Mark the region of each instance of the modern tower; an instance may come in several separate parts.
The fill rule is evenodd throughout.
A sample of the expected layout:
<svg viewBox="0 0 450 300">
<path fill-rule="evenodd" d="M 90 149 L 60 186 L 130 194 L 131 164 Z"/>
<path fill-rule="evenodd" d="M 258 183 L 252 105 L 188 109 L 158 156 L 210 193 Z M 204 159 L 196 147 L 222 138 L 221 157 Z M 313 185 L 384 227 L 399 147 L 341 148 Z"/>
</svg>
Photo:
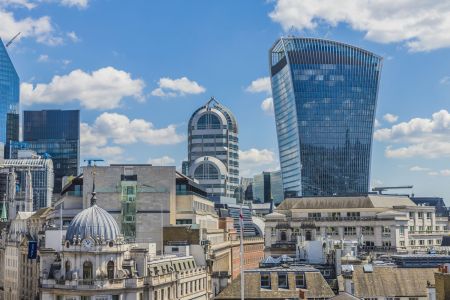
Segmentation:
<svg viewBox="0 0 450 300">
<path fill-rule="evenodd" d="M 80 159 L 80 117 L 79 110 L 43 110 L 41 111 L 24 111 L 23 128 L 23 143 L 17 143 L 12 146 L 11 152 L 15 158 L 14 154 L 19 149 L 29 149 L 34 151 L 40 155 L 49 155 L 53 162 L 54 172 L 54 192 L 59 193 L 62 189 L 62 179 L 66 176 L 77 176 Z"/>
<path fill-rule="evenodd" d="M 366 194 L 369 189 L 369 179 L 372 141 L 378 90 L 382 62 L 382 58 L 366 50 L 342 43 L 323 39 L 287 37 L 279 39 L 270 50 L 269 57 L 273 98 L 284 192 L 286 196 L 312 196 L 355 195 Z"/>
<path fill-rule="evenodd" d="M 189 121 L 188 128 L 188 165 L 187 169 L 190 177 L 198 180 L 199 184 L 205 188 L 210 198 L 219 203 L 223 197 L 235 197 L 235 192 L 239 186 L 238 126 L 235 118 L 231 111 L 212 97 L 206 104 L 202 106 L 194 112 Z"/>
<path fill-rule="evenodd" d="M 284 200 L 284 196 L 282 183 L 281 176 L 281 171 L 277 171 L 273 172 L 263 172 L 254 176 L 253 181 L 252 190 L 253 188 L 253 199 L 255 203 L 267 203 L 273 201 L 277 204 Z"/>
<path fill-rule="evenodd" d="M 18 141 L 19 124 L 18 122 L 19 100 L 19 84 L 20 84 L 18 75 L 2 41 L 0 40 L 0 142 L 7 146 L 10 141 L 16 138 L 16 132 Z M 8 157 L 8 151 L 5 151 L 7 159 Z"/>
</svg>

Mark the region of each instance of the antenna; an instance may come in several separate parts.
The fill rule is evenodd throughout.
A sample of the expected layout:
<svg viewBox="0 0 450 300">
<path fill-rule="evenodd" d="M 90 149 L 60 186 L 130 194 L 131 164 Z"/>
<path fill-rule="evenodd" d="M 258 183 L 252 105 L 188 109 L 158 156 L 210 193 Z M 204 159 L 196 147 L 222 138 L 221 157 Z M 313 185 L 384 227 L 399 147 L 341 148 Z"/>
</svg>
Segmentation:
<svg viewBox="0 0 450 300">
<path fill-rule="evenodd" d="M 21 33 L 22 32 L 18 32 L 8 43 L 7 42 L 5 46 L 6 48 L 10 46 L 13 42 Z"/>
</svg>

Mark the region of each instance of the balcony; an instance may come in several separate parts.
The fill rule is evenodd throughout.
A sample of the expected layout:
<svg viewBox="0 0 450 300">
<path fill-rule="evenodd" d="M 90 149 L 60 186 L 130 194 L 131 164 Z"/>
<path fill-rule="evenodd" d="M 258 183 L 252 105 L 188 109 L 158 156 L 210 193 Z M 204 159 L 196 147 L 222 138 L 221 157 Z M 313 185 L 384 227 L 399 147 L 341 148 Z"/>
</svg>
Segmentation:
<svg viewBox="0 0 450 300">
<path fill-rule="evenodd" d="M 41 279 L 41 287 L 45 289 L 67 289 L 90 290 L 108 290 L 128 288 L 136 288 L 144 286 L 144 278 L 125 278 L 123 279 L 105 279 L 103 280 L 99 279 L 85 280 L 87 279 L 73 280 L 65 280 L 45 279 Z"/>
<path fill-rule="evenodd" d="M 295 218 L 290 218 L 291 223 L 292 222 L 322 222 L 343 221 L 371 221 L 380 220 L 382 219 L 377 219 L 376 216 L 339 216 L 331 217 L 333 216 L 328 216 L 326 217 L 315 217 Z"/>
<path fill-rule="evenodd" d="M 421 231 L 409 231 L 408 234 L 411 235 L 438 235 L 442 236 L 445 235 L 449 235 L 450 233 L 450 231 L 449 230 L 443 231 L 437 231 L 423 230 Z"/>
</svg>

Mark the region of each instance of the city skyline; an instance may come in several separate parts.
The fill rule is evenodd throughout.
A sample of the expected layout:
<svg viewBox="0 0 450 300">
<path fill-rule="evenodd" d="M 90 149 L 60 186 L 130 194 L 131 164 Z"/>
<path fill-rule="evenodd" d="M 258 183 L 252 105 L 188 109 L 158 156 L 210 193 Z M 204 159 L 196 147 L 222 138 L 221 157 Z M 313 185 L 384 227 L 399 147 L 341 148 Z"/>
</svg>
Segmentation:
<svg viewBox="0 0 450 300">
<path fill-rule="evenodd" d="M 439 32 L 404 36 L 380 27 L 376 33 L 369 23 L 358 27 L 358 17 L 332 20 L 333 15 L 317 10 L 308 10 L 303 22 L 288 19 L 285 10 L 288 5 L 297 15 L 307 4 L 291 4 L 287 1 L 241 3 L 237 12 L 235 5 L 222 3 L 207 5 L 203 2 L 187 4 L 175 1 L 176 7 L 160 2 L 153 5 L 137 2 L 134 7 L 119 8 L 117 3 L 94 1 L 73 1 L 73 7 L 55 4 L 31 2 L 35 7 L 12 6 L 5 0 L 1 5 L 1 16 L 12 18 L 19 26 L 7 26 L 1 21 L 1 36 L 5 42 L 19 31 L 23 31 L 22 38 L 7 48 L 22 80 L 22 104 L 22 110 L 49 109 L 82 109 L 82 157 L 99 156 L 112 162 L 148 162 L 179 166 L 186 157 L 186 125 L 191 112 L 213 95 L 233 111 L 240 126 L 241 176 L 250 176 L 264 170 L 278 169 L 278 155 L 274 116 L 260 108 L 271 108 L 268 79 L 267 52 L 277 37 L 293 34 L 328 38 L 361 47 L 382 55 L 385 59 L 381 81 L 376 120 L 377 124 L 373 148 L 371 184 L 400 185 L 413 183 L 415 195 L 442 196 L 449 200 L 450 193 L 445 189 L 450 173 L 448 159 L 450 148 L 446 140 L 450 135 L 448 111 L 449 107 L 448 40 L 438 40 Z M 36 20 L 48 15 L 52 30 L 37 30 L 39 23 L 19 23 L 26 17 Z M 380 21 L 372 14 L 374 7 L 362 7 L 372 21 Z M 120 30 L 113 22 L 120 16 L 128 21 Z M 416 18 L 421 8 L 405 7 Z M 105 12 L 101 25 L 95 16 L 101 11 Z M 171 17 L 165 22 L 160 12 L 167 12 Z M 236 21 L 230 25 L 226 16 L 232 14 Z M 434 27 L 426 22 L 412 26 Z M 115 35 L 103 35 L 111 29 L 116 29 Z M 68 82 L 81 90 L 67 89 Z M 198 50 L 205 40 L 210 41 L 202 50 Z M 104 86 L 105 78 L 116 83 Z M 129 34 L 141 30 L 137 38 Z M 165 35 L 157 30 L 165 26 Z M 400 27 L 407 21 L 399 18 Z M 175 105 L 178 109 L 167 115 Z M 246 18 L 252 12 L 252 19 Z"/>
</svg>

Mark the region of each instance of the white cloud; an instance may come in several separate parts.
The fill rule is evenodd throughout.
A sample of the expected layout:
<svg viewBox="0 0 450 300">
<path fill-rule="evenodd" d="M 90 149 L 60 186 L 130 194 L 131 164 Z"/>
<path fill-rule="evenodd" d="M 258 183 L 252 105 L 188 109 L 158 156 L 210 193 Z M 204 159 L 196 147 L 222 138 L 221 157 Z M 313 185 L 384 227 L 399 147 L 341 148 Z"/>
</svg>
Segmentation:
<svg viewBox="0 0 450 300">
<path fill-rule="evenodd" d="M 80 41 L 80 39 L 74 31 L 69 32 L 67 33 L 67 37 L 73 42 L 75 43 Z"/>
<path fill-rule="evenodd" d="M 382 124 L 376 119 L 375 118 L 375 123 L 374 124 L 375 128 L 378 128 L 382 126 Z"/>
<path fill-rule="evenodd" d="M 182 142 L 186 137 L 177 133 L 175 125 L 169 125 L 163 128 L 156 128 L 151 122 L 141 119 L 134 119 L 130 120 L 127 116 L 116 113 L 107 113 L 105 112 L 98 116 L 93 124 L 84 128 L 85 140 L 91 140 L 93 139 L 88 137 L 95 137 L 93 141 L 103 145 L 110 141 L 120 145 L 131 144 L 141 142 L 152 145 L 175 144 Z"/>
<path fill-rule="evenodd" d="M 26 38 L 34 38 L 37 42 L 53 46 L 58 45 L 63 43 L 63 39 L 55 35 L 53 26 L 50 17 L 44 16 L 36 19 L 28 17 L 21 19 L 16 19 L 13 13 L 3 10 L 0 6 L 0 35 L 5 41 L 5 42 L 14 37 L 17 33 L 21 33 L 17 39 Z"/>
<path fill-rule="evenodd" d="M 26 82 L 21 84 L 21 100 L 23 104 L 30 105 L 35 103 L 56 104 L 62 104 L 74 101 L 79 101 L 82 106 L 88 109 L 111 109 L 119 107 L 124 97 L 133 97 L 139 100 L 143 100 L 143 89 L 145 85 L 143 80 L 139 79 L 132 79 L 131 74 L 111 67 L 105 67 L 89 73 L 79 69 L 73 71 L 66 75 L 58 76 L 54 76 L 49 84 L 42 83 L 35 85 Z"/>
<path fill-rule="evenodd" d="M 440 84 L 442 84 L 446 85 L 450 84 L 450 76 L 445 76 L 440 80 Z"/>
<path fill-rule="evenodd" d="M 174 165 L 175 163 L 175 159 L 171 157 L 167 156 L 163 156 L 158 158 L 149 159 L 148 162 L 149 163 L 156 166 L 163 166 Z"/>
<path fill-rule="evenodd" d="M 267 97 L 261 104 L 261 109 L 265 112 L 270 115 L 272 115 L 274 114 L 274 110 L 273 99 L 272 97 Z"/>
<path fill-rule="evenodd" d="M 274 152 L 270 150 L 266 149 L 260 149 L 253 148 L 243 151 L 239 150 L 240 166 L 240 175 L 244 177 L 251 177 L 254 175 L 263 171 L 274 171 L 280 168 L 278 161 Z"/>
<path fill-rule="evenodd" d="M 271 93 L 271 87 L 270 78 L 268 77 L 261 77 L 263 78 L 259 78 L 251 82 L 251 83 L 246 89 L 246 91 L 253 93 L 257 93 L 264 92 L 270 95 Z"/>
<path fill-rule="evenodd" d="M 432 171 L 428 173 L 428 175 L 433 176 L 438 176 L 439 174 L 439 172 L 433 171 Z"/>
<path fill-rule="evenodd" d="M 398 120 L 398 116 L 397 115 L 393 115 L 393 114 L 388 113 L 383 116 L 383 118 L 384 120 L 390 123 L 394 123 Z"/>
<path fill-rule="evenodd" d="M 151 93 L 153 96 L 162 97 L 170 97 L 181 96 L 189 94 L 199 94 L 204 93 L 206 89 L 200 85 L 196 82 L 191 80 L 186 77 L 175 79 L 165 77 L 158 80 L 158 85 L 159 87 L 153 90 Z"/>
<path fill-rule="evenodd" d="M 440 173 L 442 176 L 450 176 L 450 169 L 443 169 L 445 170 L 441 170 Z"/>
<path fill-rule="evenodd" d="M 442 110 L 433 114 L 431 118 L 414 118 L 407 122 L 404 122 L 394 125 L 390 128 L 383 128 L 375 131 L 374 138 L 379 141 L 400 144 L 399 147 L 388 146 L 385 151 L 385 156 L 393 158 L 407 158 L 421 156 L 419 157 L 431 158 L 446 157 L 450 156 L 450 113 L 446 110 Z"/>
<path fill-rule="evenodd" d="M 48 62 L 49 58 L 49 57 L 50 56 L 46 55 L 43 54 L 39 56 L 37 61 L 40 62 Z"/>
<path fill-rule="evenodd" d="M 28 9 L 32 9 L 36 7 L 36 3 L 32 3 L 31 1 L 23 0 L 0 0 L 0 6 L 7 6 L 20 7 L 24 7 Z"/>
<path fill-rule="evenodd" d="M 430 169 L 429 168 L 417 166 L 414 166 L 412 167 L 408 170 L 415 172 L 423 172 L 430 171 Z"/>
<path fill-rule="evenodd" d="M 427 51 L 440 48 L 450 47 L 450 22 L 448 17 L 450 13 L 450 2 L 445 0 L 426 0 L 422 1 L 412 0 L 391 1 L 387 0 L 368 0 L 364 1 L 358 0 L 277 0 L 275 8 L 269 15 L 272 20 L 281 24 L 284 30 L 295 28 L 301 30 L 313 30 L 323 24 L 335 27 L 342 23 L 348 25 L 354 30 L 364 32 L 366 39 L 373 41 L 384 43 L 402 42 L 410 51 Z"/>
<path fill-rule="evenodd" d="M 82 9 L 87 8 L 89 0 L 61 0 L 61 5 L 69 7 L 76 7 Z"/>
</svg>

